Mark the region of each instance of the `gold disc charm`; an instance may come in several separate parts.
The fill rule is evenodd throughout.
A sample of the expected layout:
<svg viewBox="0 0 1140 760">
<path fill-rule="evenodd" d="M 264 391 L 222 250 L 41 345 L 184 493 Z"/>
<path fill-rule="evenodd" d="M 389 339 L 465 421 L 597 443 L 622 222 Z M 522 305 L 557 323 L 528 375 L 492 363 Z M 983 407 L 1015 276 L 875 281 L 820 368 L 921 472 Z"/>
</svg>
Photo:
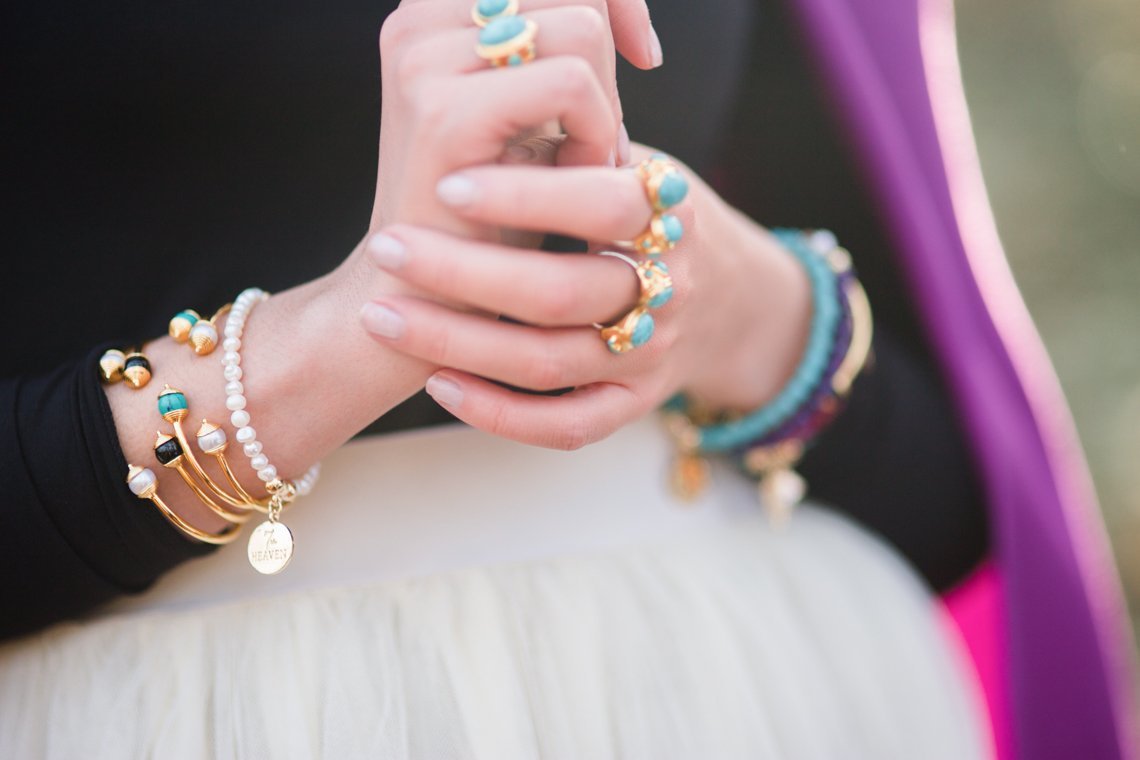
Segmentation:
<svg viewBox="0 0 1140 760">
<path fill-rule="evenodd" d="M 294 540 L 290 529 L 282 523 L 272 519 L 264 522 L 256 527 L 250 537 L 247 548 L 247 553 L 250 564 L 258 572 L 266 575 L 280 573 L 289 563 L 294 553 Z"/>
</svg>

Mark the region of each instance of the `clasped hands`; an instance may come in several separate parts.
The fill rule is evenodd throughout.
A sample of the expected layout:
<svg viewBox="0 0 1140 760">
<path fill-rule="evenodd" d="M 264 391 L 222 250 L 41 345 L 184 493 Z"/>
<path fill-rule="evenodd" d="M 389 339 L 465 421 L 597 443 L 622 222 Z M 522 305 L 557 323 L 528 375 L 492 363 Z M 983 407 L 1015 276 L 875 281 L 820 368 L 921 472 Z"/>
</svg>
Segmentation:
<svg viewBox="0 0 1140 760">
<path fill-rule="evenodd" d="M 539 27 L 535 62 L 494 70 L 475 54 L 476 32 L 466 0 L 420 0 L 405 3 L 387 19 L 380 37 L 383 90 L 378 186 L 371 231 L 356 255 L 384 284 L 359 312 L 363 328 L 382 346 L 437 367 L 425 384 L 429 395 L 460 419 L 491 434 L 536 445 L 570 450 L 600 439 L 653 410 L 681 389 L 715 406 L 749 409 L 771 398 L 793 370 L 805 340 L 810 313 L 807 279 L 765 231 L 729 206 L 685 167 L 690 189 L 687 200 L 671 210 L 684 224 L 685 237 L 664 258 L 672 273 L 675 297 L 657 313 L 657 331 L 646 345 L 622 356 L 608 352 L 594 325 L 608 323 L 628 312 L 639 296 L 638 278 L 622 260 L 595 255 L 645 231 L 652 212 L 642 181 L 628 168 L 650 154 L 650 148 L 629 143 L 614 76 L 615 49 L 641 69 L 661 64 L 661 52 L 642 0 L 525 0 L 521 10 Z M 587 254 L 547 253 L 533 246 L 547 232 L 589 241 Z M 548 124 L 559 124 L 564 135 L 556 140 L 518 140 L 523 135 L 549 134 Z M 512 388 L 540 391 L 573 388 L 560 396 L 529 394 Z"/>
</svg>

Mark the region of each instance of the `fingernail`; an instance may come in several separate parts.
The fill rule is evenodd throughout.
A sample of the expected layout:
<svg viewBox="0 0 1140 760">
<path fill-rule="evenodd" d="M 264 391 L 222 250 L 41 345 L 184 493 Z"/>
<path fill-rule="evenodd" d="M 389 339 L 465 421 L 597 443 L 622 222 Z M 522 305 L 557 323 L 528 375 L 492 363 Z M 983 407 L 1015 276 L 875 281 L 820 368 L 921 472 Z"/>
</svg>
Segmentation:
<svg viewBox="0 0 1140 760">
<path fill-rule="evenodd" d="M 618 161 L 622 166 L 630 162 L 630 137 L 623 121 L 620 127 L 617 145 L 617 153 Z"/>
<path fill-rule="evenodd" d="M 361 313 L 362 323 L 369 332 L 390 339 L 398 339 L 404 334 L 405 326 L 404 318 L 398 313 L 390 308 L 383 305 L 369 302 L 363 306 Z"/>
<path fill-rule="evenodd" d="M 650 26 L 650 44 L 651 60 L 653 68 L 661 67 L 663 61 L 663 53 L 661 43 L 657 34 L 651 23 Z"/>
<path fill-rule="evenodd" d="M 534 161 L 537 157 L 537 153 L 530 147 L 522 144 L 514 144 L 507 148 L 506 152 L 507 156 L 512 162 L 523 163 L 529 163 Z"/>
<path fill-rule="evenodd" d="M 438 182 L 436 189 L 437 195 L 442 202 L 453 207 L 461 207 L 469 205 L 476 199 L 477 191 L 475 183 L 467 177 L 460 175 L 449 175 Z"/>
<path fill-rule="evenodd" d="M 376 234 L 367 242 L 367 251 L 376 265 L 383 269 L 390 270 L 398 270 L 403 266 L 407 258 L 406 248 L 402 242 L 388 235 L 382 234 Z"/>
<path fill-rule="evenodd" d="M 458 407 L 463 400 L 463 393 L 460 387 L 452 381 L 434 374 L 426 381 L 425 390 L 436 402 L 445 407 Z"/>
</svg>

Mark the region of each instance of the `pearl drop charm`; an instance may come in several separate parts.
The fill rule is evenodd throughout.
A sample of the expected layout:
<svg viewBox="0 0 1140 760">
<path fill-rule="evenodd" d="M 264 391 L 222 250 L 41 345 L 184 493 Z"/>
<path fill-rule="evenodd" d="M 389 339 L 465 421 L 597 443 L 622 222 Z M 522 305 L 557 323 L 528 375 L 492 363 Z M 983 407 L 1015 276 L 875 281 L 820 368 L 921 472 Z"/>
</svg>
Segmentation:
<svg viewBox="0 0 1140 760">
<path fill-rule="evenodd" d="M 189 333 L 189 340 L 194 351 L 194 353 L 200 356 L 210 354 L 215 348 L 218 341 L 218 334 L 214 325 L 208 321 L 203 320 L 194 324 Z"/>
<path fill-rule="evenodd" d="M 126 481 L 129 488 L 133 494 L 140 498 L 151 498 L 156 493 L 157 487 L 157 479 L 155 473 L 148 468 L 141 468 L 130 464 L 127 476 Z"/>
<path fill-rule="evenodd" d="M 197 441 L 200 449 L 207 454 L 213 454 L 224 450 L 227 444 L 227 436 L 225 430 L 203 419 L 203 423 L 197 432 Z"/>
</svg>

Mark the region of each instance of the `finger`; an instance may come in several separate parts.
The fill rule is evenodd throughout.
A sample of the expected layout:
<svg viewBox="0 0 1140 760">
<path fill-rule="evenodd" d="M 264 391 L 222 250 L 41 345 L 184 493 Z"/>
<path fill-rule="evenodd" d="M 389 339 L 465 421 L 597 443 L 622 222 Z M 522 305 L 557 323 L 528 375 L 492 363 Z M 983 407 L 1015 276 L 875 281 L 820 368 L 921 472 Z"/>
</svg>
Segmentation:
<svg viewBox="0 0 1140 760">
<path fill-rule="evenodd" d="M 389 296 L 366 304 L 361 313 L 362 325 L 376 340 L 400 352 L 439 366 L 451 367 L 530 390 L 545 391 L 587 384 L 602 378 L 628 374 L 637 362 L 625 362 L 626 357 L 611 355 L 593 328 L 541 328 L 503 322 L 479 315 L 458 312 L 445 306 L 417 298 Z"/>
<path fill-rule="evenodd" d="M 606 16 L 596 8 L 585 4 L 564 6 L 527 12 L 526 18 L 534 22 L 538 30 L 535 42 L 540 57 L 574 55 L 582 57 L 594 68 L 610 99 L 615 128 L 622 123 L 622 109 L 616 81 L 614 44 Z M 407 47 L 396 65 L 396 80 L 407 90 L 418 85 L 424 76 L 469 73 L 487 69 L 489 64 L 475 52 L 479 29 L 470 26 L 443 30 Z"/>
<path fill-rule="evenodd" d="M 368 240 L 366 248 L 372 263 L 441 300 L 461 303 L 486 312 L 505 315 L 536 326 L 574 326 L 612 322 L 635 306 L 640 292 L 638 277 L 627 264 L 615 258 L 586 254 L 556 254 L 465 240 L 419 227 L 394 226 Z"/>
<path fill-rule="evenodd" d="M 535 446 L 564 450 L 574 450 L 603 439 L 648 412 L 643 401 L 627 387 L 613 383 L 594 383 L 557 397 L 529 395 L 510 390 L 469 374 L 449 369 L 438 372 L 428 380 L 425 389 L 437 402 L 465 423 L 496 436 Z"/>
<path fill-rule="evenodd" d="M 538 31 L 535 42 L 539 55 L 545 58 L 576 54 L 586 59 L 594 66 L 601 81 L 612 81 L 614 77 L 613 44 L 605 17 L 587 5 L 569 5 L 550 9 L 527 12 L 526 17 L 537 25 Z M 479 30 L 468 21 L 468 26 L 442 29 L 408 46 L 398 64 L 401 77 L 411 79 L 427 74 L 464 74 L 488 69 L 489 63 L 475 53 Z"/>
<path fill-rule="evenodd" d="M 633 65 L 643 69 L 654 68 L 661 65 L 663 59 L 660 42 L 652 25 L 646 0 L 563 0 L 526 0 L 527 11 L 566 5 L 570 3 L 588 5 L 604 13 L 608 19 L 617 51 Z M 442 9 L 436 13 L 446 14 L 450 25 L 458 26 L 470 23 L 470 3 L 432 3 L 425 0 L 405 0 L 401 7 L 435 6 Z"/>
<path fill-rule="evenodd" d="M 589 240 L 621 240 L 633 238 L 644 231 L 653 213 L 642 182 L 633 171 L 602 168 L 581 168 L 553 170 L 540 167 L 473 167 L 444 178 L 436 188 L 440 200 L 470 221 L 569 235 Z"/>
<path fill-rule="evenodd" d="M 592 67 L 578 56 L 561 56 L 541 59 L 527 65 L 474 73 L 454 82 L 447 88 L 432 88 L 421 95 L 419 106 L 423 135 L 436 149 L 451 150 L 455 165 L 485 164 L 487 155 L 498 155 L 502 145 L 520 132 L 556 119 L 562 124 L 566 137 L 557 157 L 562 166 L 612 164 L 617 133 L 609 100 Z"/>
</svg>

